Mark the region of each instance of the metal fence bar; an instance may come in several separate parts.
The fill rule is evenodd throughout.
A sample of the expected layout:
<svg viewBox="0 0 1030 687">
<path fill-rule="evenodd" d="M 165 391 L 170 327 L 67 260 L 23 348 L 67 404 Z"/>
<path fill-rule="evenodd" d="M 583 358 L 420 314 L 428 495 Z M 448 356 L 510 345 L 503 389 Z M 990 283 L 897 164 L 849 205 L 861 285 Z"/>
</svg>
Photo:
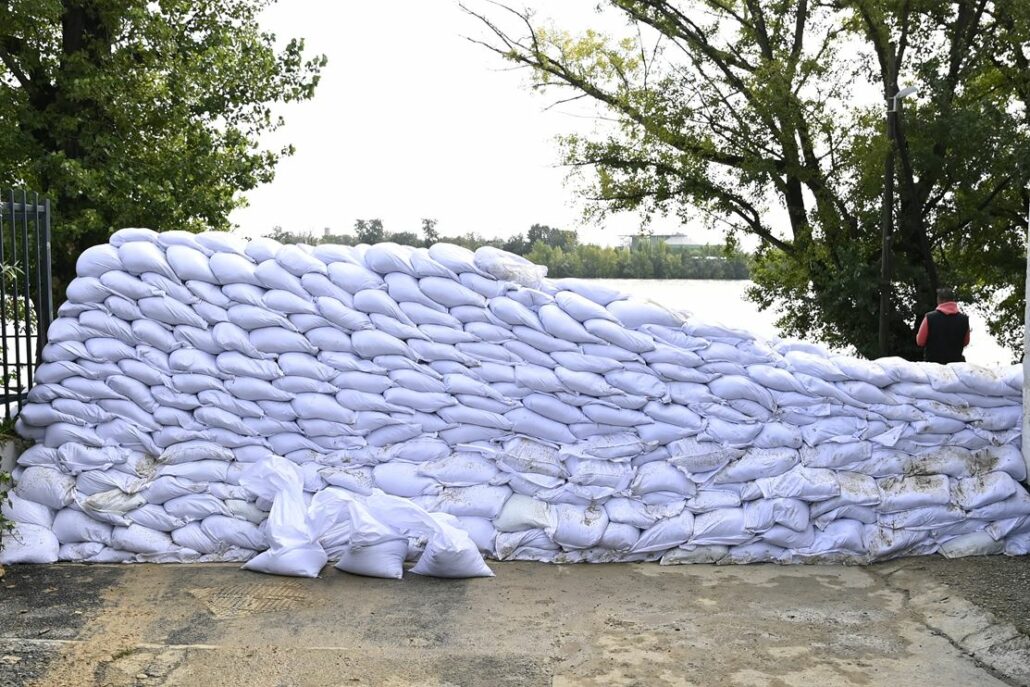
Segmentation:
<svg viewBox="0 0 1030 687">
<path fill-rule="evenodd" d="M 0 264 L 9 269 L 0 276 L 0 395 L 0 402 L 3 406 L 2 416 L 8 419 L 15 414 L 34 383 L 34 368 L 41 360 L 42 350 L 46 343 L 46 334 L 53 319 L 51 256 L 51 221 L 49 200 L 26 190 L 4 189 L 0 194 Z"/>
<path fill-rule="evenodd" d="M 2 198 L 0 198 L 0 369 L 2 373 L 0 380 L 3 384 L 4 396 L 6 396 L 7 386 L 10 377 L 7 328 L 7 291 L 6 287 L 7 273 L 2 268 L 6 267 L 5 256 L 5 223 L 7 214 L 4 210 Z M 5 402 L 4 407 L 4 414 L 5 418 L 9 417 L 9 407 Z"/>
<path fill-rule="evenodd" d="M 25 388 L 31 388 L 35 357 L 33 351 L 32 321 L 35 310 L 31 301 L 31 295 L 32 273 L 30 260 L 29 213 L 26 209 L 22 214 L 22 237 L 24 276 L 24 313 L 23 317 L 24 329 L 25 363 L 26 361 L 25 375 L 26 381 Z M 22 205 L 27 207 L 27 191 L 22 188 Z"/>
<path fill-rule="evenodd" d="M 42 362 L 42 350 L 44 345 L 43 312 L 43 266 L 41 246 L 42 241 L 38 192 L 34 194 L 34 225 L 36 229 L 36 243 L 35 247 L 36 269 L 36 302 L 35 306 L 36 324 L 36 350 L 35 361 L 37 365 Z M 29 383 L 30 389 L 32 384 L 30 378 Z"/>
<path fill-rule="evenodd" d="M 15 370 L 14 374 L 15 384 L 15 395 L 20 394 L 22 388 L 21 383 L 21 359 L 20 322 L 17 305 L 20 288 L 19 281 L 19 270 L 16 266 L 18 261 L 18 247 L 17 243 L 18 223 L 17 216 L 13 210 L 15 206 L 15 192 L 12 188 L 9 192 L 9 207 L 12 208 L 11 215 L 11 247 L 10 256 L 11 265 L 15 268 L 12 272 L 13 287 L 11 291 L 10 300 L 2 305 L 6 308 L 13 305 L 12 314 L 14 329 L 13 341 Z M 9 390 L 11 381 L 8 379 L 6 385 Z M 5 407 L 10 413 L 10 404 Z"/>
<path fill-rule="evenodd" d="M 45 286 L 41 292 L 46 302 L 45 312 L 47 316 L 45 326 L 41 330 L 41 338 L 45 338 L 50 326 L 54 318 L 52 288 L 53 283 L 52 278 L 51 226 L 51 205 L 50 200 L 46 198 L 44 206 L 44 237 L 45 247 L 44 254 Z"/>
</svg>

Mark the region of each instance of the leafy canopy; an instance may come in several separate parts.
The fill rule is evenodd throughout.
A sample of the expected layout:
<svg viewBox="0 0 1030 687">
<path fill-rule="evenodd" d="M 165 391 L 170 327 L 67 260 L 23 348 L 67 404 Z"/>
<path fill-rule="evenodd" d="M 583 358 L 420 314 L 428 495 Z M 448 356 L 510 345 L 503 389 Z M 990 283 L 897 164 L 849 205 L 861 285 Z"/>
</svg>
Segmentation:
<svg viewBox="0 0 1030 687">
<path fill-rule="evenodd" d="M 787 334 L 854 346 L 864 355 L 877 356 L 881 203 L 887 147 L 883 100 L 907 85 L 919 85 L 918 99 L 907 99 L 897 137 L 895 227 L 890 352 L 916 358 L 913 333 L 921 315 L 934 308 L 937 286 L 950 285 L 986 310 L 991 331 L 1016 348 L 1022 316 L 1028 165 L 1030 158 L 1030 2 L 1015 0 L 608 0 L 605 4 L 625 18 L 626 36 L 608 36 L 592 29 L 576 35 L 537 19 L 534 14 L 494 3 L 487 10 L 464 9 L 483 23 L 485 38 L 473 40 L 532 72 L 533 87 L 594 104 L 607 125 L 594 134 L 564 136 L 560 152 L 596 216 L 622 210 L 675 215 L 686 221 L 699 218 L 724 229 L 730 244 L 747 234 L 760 240 L 750 297 L 764 307 L 780 307 L 779 327 Z"/>
<path fill-rule="evenodd" d="M 256 17 L 273 0 L 13 0 L 0 6 L 0 119 L 0 185 L 24 186 L 49 195 L 55 206 L 55 276 L 59 282 L 71 278 L 76 254 L 122 226 L 147 226 L 159 230 L 229 229 L 228 212 L 244 203 L 241 193 L 271 180 L 278 159 L 293 152 L 290 146 L 269 150 L 258 146 L 259 137 L 284 123 L 273 111 L 273 105 L 312 98 L 325 57 L 305 57 L 303 40 L 292 40 L 277 50 L 275 35 L 260 29 Z"/>
</svg>

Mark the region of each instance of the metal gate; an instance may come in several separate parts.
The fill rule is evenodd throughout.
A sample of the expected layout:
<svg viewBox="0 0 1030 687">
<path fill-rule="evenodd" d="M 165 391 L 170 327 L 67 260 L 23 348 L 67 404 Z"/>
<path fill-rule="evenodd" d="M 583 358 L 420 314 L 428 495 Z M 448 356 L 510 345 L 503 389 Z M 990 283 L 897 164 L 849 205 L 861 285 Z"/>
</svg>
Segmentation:
<svg viewBox="0 0 1030 687">
<path fill-rule="evenodd" d="M 51 220 L 50 201 L 28 191 L 7 189 L 0 192 L 0 403 L 3 407 L 3 418 L 8 419 L 14 414 L 32 386 L 34 370 L 46 341 L 46 334 L 53 319 L 53 308 L 51 280 Z"/>
</svg>

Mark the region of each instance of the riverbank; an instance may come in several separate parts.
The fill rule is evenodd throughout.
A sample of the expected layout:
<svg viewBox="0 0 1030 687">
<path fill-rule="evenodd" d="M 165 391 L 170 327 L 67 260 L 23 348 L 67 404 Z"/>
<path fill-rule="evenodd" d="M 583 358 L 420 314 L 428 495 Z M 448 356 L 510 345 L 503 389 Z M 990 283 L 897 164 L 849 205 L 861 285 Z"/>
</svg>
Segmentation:
<svg viewBox="0 0 1030 687">
<path fill-rule="evenodd" d="M 776 312 L 761 310 L 744 296 L 752 282 L 748 280 L 669 280 L 601 279 L 596 282 L 615 287 L 632 295 L 653 300 L 669 307 L 689 310 L 699 318 L 749 330 L 764 338 L 777 337 Z M 968 362 L 986 366 L 1002 365 L 1006 366 L 1012 364 L 1012 353 L 1002 347 L 988 334 L 984 317 L 974 310 L 969 310 L 972 334 L 970 344 L 965 353 Z M 854 351 L 842 351 L 852 355 Z"/>
</svg>

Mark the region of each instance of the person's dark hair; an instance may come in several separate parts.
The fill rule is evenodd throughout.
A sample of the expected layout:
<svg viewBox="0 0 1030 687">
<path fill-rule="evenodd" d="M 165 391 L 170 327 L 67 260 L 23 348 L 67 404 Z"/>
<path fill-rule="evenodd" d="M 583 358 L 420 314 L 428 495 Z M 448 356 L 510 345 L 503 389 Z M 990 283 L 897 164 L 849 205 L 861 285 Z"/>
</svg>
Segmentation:
<svg viewBox="0 0 1030 687">
<path fill-rule="evenodd" d="M 955 301 L 955 293 L 953 289 L 949 287 L 941 287 L 936 290 L 937 301 L 940 303 L 944 302 Z"/>
</svg>

